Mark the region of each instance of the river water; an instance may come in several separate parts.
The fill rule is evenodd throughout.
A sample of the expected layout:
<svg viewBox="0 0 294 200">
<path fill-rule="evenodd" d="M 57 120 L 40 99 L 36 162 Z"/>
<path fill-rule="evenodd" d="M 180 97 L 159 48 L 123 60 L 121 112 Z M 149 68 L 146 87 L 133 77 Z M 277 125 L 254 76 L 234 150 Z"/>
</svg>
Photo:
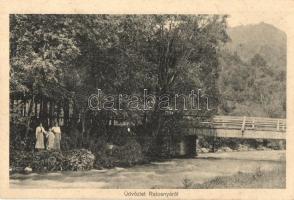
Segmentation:
<svg viewBox="0 0 294 200">
<path fill-rule="evenodd" d="M 247 152 L 210 153 L 200 154 L 197 158 L 187 159 L 174 159 L 163 162 L 153 162 L 149 164 L 137 166 L 129 168 L 119 168 L 100 170 L 94 170 L 83 172 L 64 172 L 40 174 L 34 173 L 26 175 L 22 174 L 14 174 L 10 176 L 10 187 L 15 188 L 101 188 L 109 188 L 113 189 L 120 188 L 129 188 L 133 189 L 138 188 L 178 188 L 183 186 L 183 181 L 186 177 L 196 183 L 202 183 L 218 176 L 226 176 L 234 174 L 238 172 L 255 172 L 258 168 L 262 170 L 272 170 L 276 168 L 285 166 L 285 151 L 249 151 Z"/>
</svg>

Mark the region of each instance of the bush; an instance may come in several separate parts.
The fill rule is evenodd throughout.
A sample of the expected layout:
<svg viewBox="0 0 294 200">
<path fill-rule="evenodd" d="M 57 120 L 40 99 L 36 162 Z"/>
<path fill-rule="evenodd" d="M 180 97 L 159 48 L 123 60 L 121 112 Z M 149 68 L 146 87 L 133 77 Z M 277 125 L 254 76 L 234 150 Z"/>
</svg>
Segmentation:
<svg viewBox="0 0 294 200">
<path fill-rule="evenodd" d="M 126 127 L 110 127 L 107 133 L 108 137 L 106 141 L 115 145 L 121 146 L 125 145 L 128 141 L 130 133 L 128 132 Z"/>
<path fill-rule="evenodd" d="M 65 170 L 75 171 L 88 170 L 92 169 L 95 160 L 95 156 L 89 151 L 85 149 L 79 149 L 77 150 L 73 150 L 65 152 L 64 151 L 65 159 L 64 164 L 63 166 Z"/>
<path fill-rule="evenodd" d="M 214 143 L 215 150 L 216 149 L 221 149 L 225 147 L 227 147 L 233 150 L 243 151 L 247 151 L 251 149 L 255 149 L 259 150 L 264 149 L 262 150 L 267 150 L 267 148 L 274 149 L 274 150 L 285 149 L 286 145 L 285 141 L 279 140 L 275 140 L 255 139 L 251 139 L 231 138 L 217 138 L 202 136 L 203 137 L 199 137 L 199 143 L 198 143 L 200 148 L 205 148 L 212 149 Z"/>
<path fill-rule="evenodd" d="M 38 152 L 35 152 L 33 155 L 32 163 L 31 168 L 32 166 L 33 171 L 41 172 L 42 171 L 62 171 L 64 167 L 63 167 L 65 159 L 65 158 L 61 152 L 57 151 L 42 151 Z"/>
<path fill-rule="evenodd" d="M 286 149 L 286 141 L 278 140 L 269 140 L 266 146 L 269 148 L 276 150 L 282 150 Z"/>
<path fill-rule="evenodd" d="M 126 166 L 131 166 L 138 163 L 142 162 L 143 158 L 142 150 L 140 144 L 134 139 L 130 139 L 125 145 L 115 148 L 113 152 L 113 156 L 119 160 L 119 165 Z"/>
<path fill-rule="evenodd" d="M 133 165 L 145 162 L 145 159 L 142 152 L 141 146 L 136 140 L 132 138 L 128 138 L 128 139 L 125 145 L 119 146 L 113 145 L 113 149 L 107 149 L 107 144 L 103 145 L 103 147 L 99 150 L 95 152 L 96 160 L 95 164 L 95 168 L 111 168 L 116 166 L 125 167 L 133 166 Z"/>
<path fill-rule="evenodd" d="M 33 152 L 20 151 L 14 150 L 10 150 L 9 159 L 9 166 L 14 169 L 17 168 L 22 168 L 22 169 L 28 166 L 31 166 L 31 164 L 33 160 Z"/>
<path fill-rule="evenodd" d="M 10 123 L 10 135 L 9 139 L 10 139 L 9 143 L 9 147 L 10 151 L 22 150 L 23 151 L 29 151 L 34 148 L 35 142 L 35 134 L 33 130 L 31 129 L 26 136 L 25 131 L 26 133 L 26 127 L 22 124 L 20 124 Z"/>
<path fill-rule="evenodd" d="M 13 170 L 17 168 L 22 168 L 22 171 L 26 167 L 31 167 L 34 171 L 38 172 L 57 171 L 64 171 L 69 170 L 71 171 L 88 170 L 92 169 L 95 160 L 95 156 L 89 151 L 84 149 L 77 150 L 72 150 L 64 152 L 58 151 L 49 151 L 29 152 L 19 151 L 11 152 L 10 157 L 10 166 Z"/>
<path fill-rule="evenodd" d="M 186 177 L 182 180 L 183 187 L 184 189 L 188 189 L 192 188 L 194 184 L 192 180 Z"/>
</svg>

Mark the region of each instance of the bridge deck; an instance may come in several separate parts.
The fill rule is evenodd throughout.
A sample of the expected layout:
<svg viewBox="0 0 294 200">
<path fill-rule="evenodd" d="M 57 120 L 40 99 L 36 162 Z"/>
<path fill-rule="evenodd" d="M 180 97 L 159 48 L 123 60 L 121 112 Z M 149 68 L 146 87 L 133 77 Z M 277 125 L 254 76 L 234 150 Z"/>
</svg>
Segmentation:
<svg viewBox="0 0 294 200">
<path fill-rule="evenodd" d="M 286 139 L 286 119 L 270 118 L 248 117 L 219 116 L 215 116 L 211 121 L 203 121 L 199 122 L 195 120 L 191 116 L 187 116 L 186 119 L 185 126 L 187 129 L 187 133 L 190 134 L 202 135 L 220 137 L 242 138 L 279 139 Z"/>
</svg>

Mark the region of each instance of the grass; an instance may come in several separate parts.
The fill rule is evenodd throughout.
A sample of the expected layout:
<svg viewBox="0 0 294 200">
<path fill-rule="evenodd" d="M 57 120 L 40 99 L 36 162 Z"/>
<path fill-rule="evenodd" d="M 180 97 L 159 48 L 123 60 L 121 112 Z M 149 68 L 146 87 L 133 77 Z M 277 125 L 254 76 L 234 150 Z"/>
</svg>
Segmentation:
<svg viewBox="0 0 294 200">
<path fill-rule="evenodd" d="M 217 177 L 211 180 L 201 184 L 195 184 L 194 183 L 192 187 L 189 188 L 202 189 L 211 189 L 234 188 L 286 188 L 286 172 L 285 165 L 282 166 L 271 171 L 263 171 L 259 168 L 258 167 L 254 173 L 250 173 L 238 172 L 238 173 L 231 176 L 229 176 Z"/>
</svg>

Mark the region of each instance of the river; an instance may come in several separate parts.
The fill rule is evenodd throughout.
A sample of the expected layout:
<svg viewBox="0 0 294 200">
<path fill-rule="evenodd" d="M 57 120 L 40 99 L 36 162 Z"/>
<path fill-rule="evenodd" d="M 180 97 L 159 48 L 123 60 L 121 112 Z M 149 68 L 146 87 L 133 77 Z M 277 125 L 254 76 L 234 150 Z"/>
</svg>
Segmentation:
<svg viewBox="0 0 294 200">
<path fill-rule="evenodd" d="M 120 188 L 141 188 L 178 188 L 183 186 L 183 180 L 186 178 L 191 180 L 195 183 L 202 183 L 218 176 L 228 176 L 240 172 L 255 172 L 258 168 L 262 170 L 272 170 L 276 168 L 285 166 L 285 151 L 280 150 L 278 151 L 259 151 L 237 152 L 215 153 L 210 153 L 200 154 L 197 158 L 187 159 L 174 159 L 163 162 L 153 162 L 149 164 L 142 165 L 129 168 L 119 168 L 100 170 L 94 170 L 83 172 L 68 172 L 46 173 L 42 174 L 32 173 L 27 175 L 23 174 L 14 174 L 10 176 L 10 187 L 13 188 L 109 188 L 113 189 Z"/>
</svg>

